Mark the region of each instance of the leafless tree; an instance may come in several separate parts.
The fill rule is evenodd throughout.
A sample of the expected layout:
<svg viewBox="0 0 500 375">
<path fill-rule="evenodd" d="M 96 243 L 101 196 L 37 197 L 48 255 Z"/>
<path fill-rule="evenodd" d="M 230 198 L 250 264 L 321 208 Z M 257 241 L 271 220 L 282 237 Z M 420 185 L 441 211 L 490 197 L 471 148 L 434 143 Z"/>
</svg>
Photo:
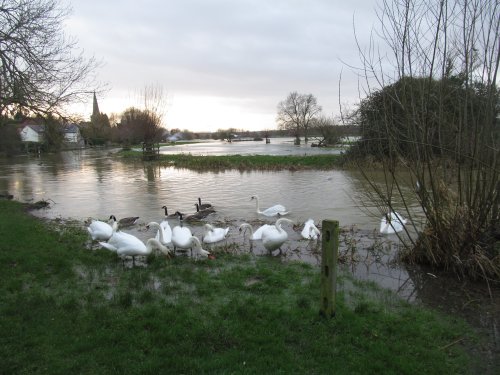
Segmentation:
<svg viewBox="0 0 500 375">
<path fill-rule="evenodd" d="M 308 131 L 312 120 L 321 112 L 322 108 L 318 105 L 316 97 L 311 94 L 300 94 L 297 92 L 293 92 L 288 95 L 287 99 L 279 103 L 278 106 L 277 122 L 280 129 L 289 130 L 292 132 L 295 137 L 297 144 L 300 144 L 300 134 L 303 132 L 306 144 L 308 141 Z"/>
<path fill-rule="evenodd" d="M 0 116 L 5 117 L 21 113 L 26 115 L 39 114 L 61 114 L 66 104 L 85 98 L 88 93 L 93 71 L 98 65 L 94 58 L 86 58 L 77 50 L 76 41 L 67 37 L 63 30 L 63 22 L 68 14 L 68 9 L 60 6 L 57 0 L 0 0 Z"/>
<path fill-rule="evenodd" d="M 367 52 L 360 49 L 366 80 L 366 91 L 369 99 L 377 95 L 382 99 L 370 110 L 373 116 L 368 116 L 367 125 L 377 123 L 374 136 L 384 149 L 384 165 L 385 184 L 377 185 L 370 181 L 378 204 L 386 212 L 402 205 L 410 216 L 416 218 L 416 212 L 409 207 L 403 172 L 409 174 L 425 223 L 423 227 L 415 228 L 419 235 L 405 237 L 410 243 L 403 259 L 427 264 L 486 279 L 500 279 L 500 255 L 498 251 L 500 212 L 500 146 L 498 73 L 500 58 L 500 6 L 498 0 L 384 0 L 379 13 L 381 42 L 389 48 L 388 60 L 378 53 L 380 45 L 373 44 Z"/>
</svg>

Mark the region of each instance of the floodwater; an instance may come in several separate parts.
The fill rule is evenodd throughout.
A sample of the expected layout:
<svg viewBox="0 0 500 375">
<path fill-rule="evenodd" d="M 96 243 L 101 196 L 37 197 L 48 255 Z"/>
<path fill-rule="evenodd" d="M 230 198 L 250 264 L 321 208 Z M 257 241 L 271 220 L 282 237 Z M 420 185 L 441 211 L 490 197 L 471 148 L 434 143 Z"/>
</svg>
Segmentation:
<svg viewBox="0 0 500 375">
<path fill-rule="evenodd" d="M 347 261 L 344 269 L 361 279 L 372 280 L 412 302 L 435 306 L 448 312 L 463 314 L 477 326 L 486 330 L 494 344 L 480 354 L 495 357 L 498 353 L 498 291 L 492 291 L 493 298 L 497 303 L 483 311 L 488 302 L 483 293 L 471 295 L 470 289 L 462 294 L 463 285 L 446 288 L 452 281 L 415 268 L 409 269 L 392 261 L 401 243 L 395 235 L 383 236 L 378 233 L 381 213 L 366 200 L 367 185 L 357 171 L 336 170 L 328 171 L 238 171 L 202 172 L 158 166 L 154 163 L 124 162 L 111 157 L 112 150 L 92 150 L 88 149 L 41 156 L 24 156 L 8 159 L 0 159 L 0 193 L 7 191 L 22 202 L 48 200 L 51 208 L 38 211 L 34 214 L 48 218 L 74 219 L 82 222 L 89 218 L 107 219 L 112 213 L 117 217 L 140 216 L 139 225 L 125 230 L 145 240 L 155 234 L 145 230 L 144 224 L 150 221 L 162 221 L 163 215 L 162 206 L 166 205 L 170 212 L 194 213 L 198 197 L 214 205 L 217 212 L 207 218 L 206 222 L 230 228 L 230 235 L 224 244 L 228 248 L 235 242 L 241 251 L 250 251 L 249 242 L 237 231 L 241 222 L 249 222 L 255 226 L 276 221 L 257 214 L 255 202 L 250 200 L 251 195 L 259 195 L 261 210 L 277 203 L 284 205 L 290 213 L 286 216 L 297 224 L 295 228 L 287 224 L 283 226 L 290 236 L 282 256 L 283 260 L 299 260 L 320 265 L 321 251 L 318 244 L 300 238 L 301 224 L 311 217 L 318 226 L 325 219 L 338 220 L 341 227 L 341 258 Z M 194 155 L 255 154 L 292 154 L 337 153 L 341 150 L 329 150 L 293 145 L 292 140 L 272 140 L 270 145 L 263 142 L 209 142 L 163 147 L 161 153 L 190 153 Z M 404 192 L 411 209 L 419 210 L 412 190 L 409 186 Z M 202 223 L 189 224 L 195 235 L 201 237 L 203 233 Z M 257 242 L 252 250 L 257 254 L 266 254 L 262 246 Z M 173 227 L 178 221 L 174 219 L 170 222 Z M 421 223 L 413 222 L 418 230 Z"/>
</svg>

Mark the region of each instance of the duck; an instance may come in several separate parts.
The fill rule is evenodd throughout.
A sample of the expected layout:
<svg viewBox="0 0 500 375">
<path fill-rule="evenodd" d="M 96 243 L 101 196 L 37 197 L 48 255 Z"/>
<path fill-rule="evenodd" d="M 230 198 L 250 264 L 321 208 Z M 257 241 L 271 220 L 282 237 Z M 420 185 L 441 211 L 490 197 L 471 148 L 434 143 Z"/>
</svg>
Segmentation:
<svg viewBox="0 0 500 375">
<path fill-rule="evenodd" d="M 108 222 L 97 220 L 92 219 L 87 229 L 93 241 L 107 241 L 112 236 L 113 232 L 117 230 L 118 226 L 117 225 L 116 218 L 112 215 L 111 215 Z"/>
<path fill-rule="evenodd" d="M 273 225 L 265 224 L 260 227 L 255 231 L 254 232 L 252 226 L 248 223 L 242 223 L 239 227 L 240 234 L 242 231 L 246 231 L 246 229 L 250 229 L 250 241 L 254 241 L 261 240 L 262 238 L 262 234 L 263 230 L 272 226 Z"/>
<path fill-rule="evenodd" d="M 190 240 L 192 244 L 194 251 L 195 252 L 191 255 L 196 259 L 205 259 L 207 258 L 214 259 L 213 255 L 208 251 L 203 249 L 200 241 L 197 237 L 193 236 L 191 236 Z"/>
<path fill-rule="evenodd" d="M 168 219 L 172 219 L 177 217 L 176 213 L 172 214 L 169 215 L 168 213 L 168 209 L 166 205 L 162 206 L 162 208 L 164 210 L 165 216 L 165 220 Z"/>
<path fill-rule="evenodd" d="M 131 256 L 133 260 L 133 264 L 135 267 L 135 256 L 146 256 L 152 253 L 154 248 L 158 249 L 168 257 L 171 255 L 169 249 L 161 244 L 161 242 L 153 238 L 148 239 L 145 243 L 135 236 L 131 234 L 121 231 L 117 231 L 111 236 L 107 242 L 99 242 L 100 245 L 108 250 L 116 252 L 120 257 Z"/>
<path fill-rule="evenodd" d="M 201 202 L 201 199 L 202 198 L 198 197 L 199 210 L 203 210 L 214 207 L 211 205 L 213 204 L 207 203 L 202 204 Z"/>
<path fill-rule="evenodd" d="M 168 221 L 165 220 L 160 223 L 155 222 L 151 222 L 146 225 L 147 230 L 148 228 L 153 227 L 157 230 L 155 238 L 157 240 L 165 246 L 166 246 L 171 243 L 172 233 L 172 231 Z"/>
<path fill-rule="evenodd" d="M 288 234 L 285 230 L 280 227 L 283 222 L 288 222 L 293 224 L 292 220 L 285 218 L 281 218 L 276 221 L 276 223 L 268 228 L 264 229 L 262 233 L 262 241 L 264 246 L 270 253 L 275 250 L 279 249 L 281 255 L 281 246 L 285 243 L 288 238 Z"/>
<path fill-rule="evenodd" d="M 127 217 L 120 219 L 118 222 L 118 227 L 121 228 L 132 226 L 136 224 L 139 218 L 140 217 Z"/>
<path fill-rule="evenodd" d="M 314 223 L 314 220 L 310 218 L 304 223 L 304 227 L 301 233 L 302 237 L 305 239 L 311 240 L 315 240 L 319 239 L 321 233 Z"/>
<path fill-rule="evenodd" d="M 273 206 L 268 208 L 263 211 L 260 211 L 259 203 L 259 199 L 257 195 L 251 196 L 251 200 L 255 200 L 256 202 L 256 212 L 265 216 L 271 217 L 285 215 L 289 213 L 287 212 L 285 207 L 279 204 Z"/>
<path fill-rule="evenodd" d="M 192 244 L 191 237 L 193 236 L 191 230 L 188 228 L 183 226 L 183 215 L 177 211 L 177 214 L 179 218 L 180 223 L 172 229 L 172 234 L 171 241 L 174 246 L 174 252 L 177 248 L 184 249 L 192 249 Z"/>
<path fill-rule="evenodd" d="M 205 232 L 202 241 L 205 243 L 209 244 L 219 242 L 225 239 L 225 238 L 229 231 L 229 227 L 226 228 L 214 227 L 208 223 L 204 225 Z"/>
<path fill-rule="evenodd" d="M 407 220 L 403 218 L 400 214 L 394 211 L 390 211 L 390 212 L 382 217 L 380 224 L 380 234 L 394 234 L 400 232 L 404 230 L 404 226 L 407 222 Z"/>
</svg>

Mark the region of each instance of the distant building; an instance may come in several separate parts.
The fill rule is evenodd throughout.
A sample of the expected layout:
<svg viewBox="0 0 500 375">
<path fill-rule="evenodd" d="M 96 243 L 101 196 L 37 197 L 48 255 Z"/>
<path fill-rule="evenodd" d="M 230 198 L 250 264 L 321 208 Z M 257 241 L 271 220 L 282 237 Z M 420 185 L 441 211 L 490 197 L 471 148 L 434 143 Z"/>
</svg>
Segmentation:
<svg viewBox="0 0 500 375">
<path fill-rule="evenodd" d="M 45 129 L 44 125 L 36 124 L 21 124 L 19 132 L 21 137 L 21 141 L 24 142 L 43 143 L 44 139 L 44 135 Z"/>
<path fill-rule="evenodd" d="M 65 124 L 63 129 L 65 142 L 71 144 L 82 144 L 83 146 L 83 139 L 81 135 L 79 127 L 76 124 L 72 123 L 70 124 Z"/>
</svg>

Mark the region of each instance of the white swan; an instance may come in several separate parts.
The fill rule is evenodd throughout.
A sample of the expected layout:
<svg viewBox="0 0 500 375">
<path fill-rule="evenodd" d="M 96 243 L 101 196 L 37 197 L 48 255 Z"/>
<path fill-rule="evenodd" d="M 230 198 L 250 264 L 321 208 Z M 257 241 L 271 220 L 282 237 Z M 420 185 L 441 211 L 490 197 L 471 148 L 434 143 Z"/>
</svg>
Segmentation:
<svg viewBox="0 0 500 375">
<path fill-rule="evenodd" d="M 266 228 L 262 233 L 262 241 L 265 248 L 270 252 L 275 251 L 273 250 L 279 249 L 281 255 L 281 246 L 285 243 L 288 238 L 288 234 L 285 230 L 281 228 L 281 223 L 285 222 L 285 221 L 293 224 L 292 220 L 285 218 L 281 218 L 276 221 L 275 225 L 271 225 L 270 228 Z"/>
<path fill-rule="evenodd" d="M 194 250 L 193 257 L 197 259 L 200 259 L 213 258 L 213 257 L 210 252 L 207 251 L 203 249 L 200 241 L 197 237 L 193 236 L 190 239 L 191 242 Z"/>
<path fill-rule="evenodd" d="M 87 229 L 93 241 L 107 241 L 111 237 L 113 233 L 117 228 L 117 224 L 116 220 L 112 214 L 108 222 L 108 223 L 102 221 L 96 220 L 92 220 Z"/>
<path fill-rule="evenodd" d="M 319 239 L 321 233 L 317 227 L 315 226 L 314 221 L 313 219 L 309 219 L 304 223 L 304 227 L 301 233 L 301 234 L 304 239 L 313 240 Z"/>
<path fill-rule="evenodd" d="M 177 248 L 186 249 L 192 249 L 192 243 L 191 241 L 192 233 L 190 229 L 182 226 L 182 222 L 183 218 L 182 214 L 179 214 L 180 225 L 176 226 L 172 229 L 172 234 L 171 241 L 174 246 L 174 252 Z"/>
<path fill-rule="evenodd" d="M 251 196 L 251 200 L 256 200 L 256 212 L 259 214 L 266 215 L 264 216 L 272 217 L 278 215 L 284 215 L 288 214 L 285 207 L 279 204 L 268 208 L 263 211 L 260 211 L 259 203 L 259 199 L 257 195 Z"/>
<path fill-rule="evenodd" d="M 218 242 L 224 240 L 229 231 L 229 227 L 226 228 L 214 227 L 208 223 L 204 225 L 205 232 L 204 230 L 203 242 L 209 244 Z"/>
<path fill-rule="evenodd" d="M 110 239 L 106 242 L 99 242 L 100 245 L 108 250 L 116 252 L 120 257 L 128 256 L 132 256 L 134 267 L 135 265 L 135 256 L 146 256 L 150 254 L 155 247 L 168 256 L 170 256 L 170 251 L 158 241 L 153 238 L 147 240 L 146 244 L 142 242 L 139 238 L 128 233 L 118 231 L 120 232 L 114 232 Z"/>
<path fill-rule="evenodd" d="M 158 224 L 158 229 L 156 234 L 155 239 L 160 241 L 163 245 L 167 245 L 171 243 L 172 235 L 172 230 L 170 226 L 168 221 L 165 219 L 159 224 L 154 222 L 152 223 Z"/>
<path fill-rule="evenodd" d="M 149 230 L 150 227 L 157 229 L 155 239 L 161 243 L 162 245 L 166 246 L 171 243 L 172 231 L 170 227 L 170 226 L 166 220 L 165 220 L 160 223 L 155 222 L 151 222 L 146 225 L 146 228 Z"/>
<path fill-rule="evenodd" d="M 402 217 L 399 213 L 392 211 L 382 217 L 380 224 L 380 234 L 392 234 L 400 232 L 404 230 L 404 226 L 408 221 Z"/>
<path fill-rule="evenodd" d="M 273 226 L 274 225 L 265 224 L 260 227 L 255 231 L 254 232 L 252 226 L 248 223 L 243 223 L 239 226 L 239 230 L 241 233 L 244 229 L 246 231 L 247 227 L 250 231 L 250 241 L 254 241 L 261 240 L 262 238 L 262 233 L 265 229 Z"/>
</svg>

